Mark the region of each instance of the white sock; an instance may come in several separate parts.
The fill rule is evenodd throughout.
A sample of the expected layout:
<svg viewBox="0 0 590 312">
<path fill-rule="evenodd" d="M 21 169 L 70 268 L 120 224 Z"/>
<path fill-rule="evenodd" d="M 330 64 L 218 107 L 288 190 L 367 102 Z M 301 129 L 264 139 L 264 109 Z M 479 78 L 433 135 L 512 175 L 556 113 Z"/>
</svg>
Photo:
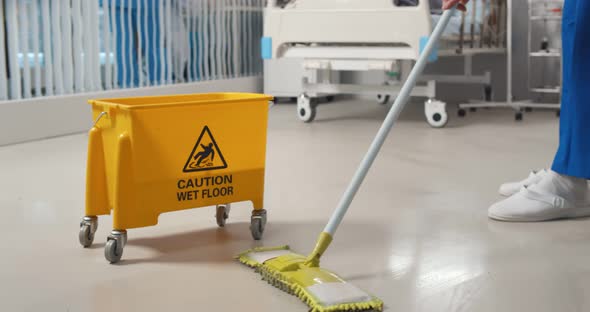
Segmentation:
<svg viewBox="0 0 590 312">
<path fill-rule="evenodd" d="M 551 170 L 549 170 L 547 175 L 537 183 L 529 187 L 532 190 L 542 193 L 555 195 L 563 198 L 569 201 L 576 202 L 587 202 L 589 197 L 588 185 L 586 179 L 559 174 Z"/>
</svg>

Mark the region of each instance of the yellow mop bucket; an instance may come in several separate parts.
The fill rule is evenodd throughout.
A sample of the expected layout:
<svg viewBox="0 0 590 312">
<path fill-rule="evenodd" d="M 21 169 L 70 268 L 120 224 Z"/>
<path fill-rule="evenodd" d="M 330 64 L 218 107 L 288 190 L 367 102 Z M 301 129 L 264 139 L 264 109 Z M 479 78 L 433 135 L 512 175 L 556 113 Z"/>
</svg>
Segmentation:
<svg viewBox="0 0 590 312">
<path fill-rule="evenodd" d="M 266 136 L 269 96 L 257 94 L 237 93 L 213 93 L 91 100 L 95 124 L 89 132 L 85 215 L 80 226 L 79 241 L 85 248 L 92 244 L 97 227 L 97 216 L 113 213 L 113 229 L 105 247 L 105 257 L 112 263 L 120 260 L 127 237 L 126 229 L 150 226 L 157 224 L 160 213 L 200 207 L 217 206 L 216 217 L 219 226 L 224 226 L 232 202 L 251 201 L 254 207 L 250 228 L 254 239 L 260 239 L 266 222 L 266 212 L 263 208 Z"/>
</svg>

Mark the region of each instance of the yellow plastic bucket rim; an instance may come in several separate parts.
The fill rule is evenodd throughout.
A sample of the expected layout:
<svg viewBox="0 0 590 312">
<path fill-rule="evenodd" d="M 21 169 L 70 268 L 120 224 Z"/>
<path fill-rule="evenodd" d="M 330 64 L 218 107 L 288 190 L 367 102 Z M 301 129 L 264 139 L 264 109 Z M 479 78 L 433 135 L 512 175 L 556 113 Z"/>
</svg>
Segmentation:
<svg viewBox="0 0 590 312">
<path fill-rule="evenodd" d="M 258 101 L 261 100 L 271 101 L 275 98 L 269 95 L 254 93 L 226 92 L 217 92 L 213 93 L 199 93 L 189 94 L 161 95 L 157 95 L 134 97 L 108 98 L 102 99 L 96 99 L 88 100 L 88 103 L 92 105 L 102 105 L 114 107 L 127 110 L 136 109 L 143 109 L 167 107 L 174 106 L 174 107 L 198 104 L 230 103 L 243 102 L 248 102 L 254 100 Z M 221 95 L 239 95 L 240 97 L 231 98 L 209 99 L 198 99 L 175 102 L 174 101 L 168 102 L 144 104 L 127 104 L 117 103 L 117 100 L 128 100 L 132 99 L 134 100 L 159 97 L 165 98 L 169 97 L 172 101 L 176 97 L 181 96 L 189 96 L 193 95 L 201 97 Z"/>
</svg>

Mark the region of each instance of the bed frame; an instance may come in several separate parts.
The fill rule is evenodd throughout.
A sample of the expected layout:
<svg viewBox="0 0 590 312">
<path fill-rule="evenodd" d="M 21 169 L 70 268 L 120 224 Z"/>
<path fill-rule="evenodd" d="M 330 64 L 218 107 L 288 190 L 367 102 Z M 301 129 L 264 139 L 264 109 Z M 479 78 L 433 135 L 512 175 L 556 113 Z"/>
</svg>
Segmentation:
<svg viewBox="0 0 590 312">
<path fill-rule="evenodd" d="M 375 95 L 384 104 L 397 95 L 404 77 L 411 65 L 418 57 L 432 30 L 432 17 L 428 1 L 421 1 L 415 6 L 396 6 L 392 0 L 292 0 L 279 3 L 269 0 L 264 19 L 264 36 L 262 40 L 262 53 L 264 59 L 298 58 L 303 60 L 303 67 L 310 74 L 303 78 L 303 92 L 299 95 L 297 111 L 300 119 L 306 122 L 312 121 L 316 115 L 314 99 L 317 94 L 356 94 Z M 484 97 L 487 101 L 492 99 L 491 75 L 488 71 L 482 75 L 472 75 L 473 55 L 505 52 L 505 0 L 474 0 L 473 6 L 489 4 L 489 9 L 481 10 L 481 25 L 467 22 L 467 14 L 471 14 L 474 22 L 477 9 L 462 15 L 460 34 L 446 37 L 440 42 L 436 55 L 431 55 L 431 62 L 440 57 L 460 56 L 465 58 L 464 72 L 459 75 L 424 75 L 421 79 L 422 83 L 412 92 L 413 96 L 426 97 L 425 112 L 428 123 L 434 127 L 444 127 L 448 120 L 445 103 L 436 99 L 436 82 L 480 84 L 484 86 Z M 330 75 L 335 71 L 382 71 L 388 73 L 382 85 L 365 85 L 343 84 L 333 82 Z M 307 77 L 317 77 L 313 83 Z"/>
</svg>

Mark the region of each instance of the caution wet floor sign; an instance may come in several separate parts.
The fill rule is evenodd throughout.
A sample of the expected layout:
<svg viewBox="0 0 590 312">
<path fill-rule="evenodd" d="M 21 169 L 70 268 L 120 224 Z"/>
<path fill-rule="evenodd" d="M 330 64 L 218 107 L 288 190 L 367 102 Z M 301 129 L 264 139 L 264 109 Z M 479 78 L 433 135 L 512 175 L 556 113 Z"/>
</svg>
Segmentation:
<svg viewBox="0 0 590 312">
<path fill-rule="evenodd" d="M 209 128 L 205 125 L 189 157 L 183 170 L 185 172 L 190 172 L 210 170 L 227 168 L 227 164 L 220 149 L 213 136 Z"/>
<path fill-rule="evenodd" d="M 179 202 L 230 196 L 233 195 L 233 175 L 227 173 L 226 175 L 210 176 L 186 179 L 179 179 L 177 185 L 178 190 L 177 195 L 177 199 Z M 228 168 L 228 165 L 209 127 L 204 126 L 188 159 L 182 171 L 188 173 L 193 172 L 197 172 Z"/>
</svg>

